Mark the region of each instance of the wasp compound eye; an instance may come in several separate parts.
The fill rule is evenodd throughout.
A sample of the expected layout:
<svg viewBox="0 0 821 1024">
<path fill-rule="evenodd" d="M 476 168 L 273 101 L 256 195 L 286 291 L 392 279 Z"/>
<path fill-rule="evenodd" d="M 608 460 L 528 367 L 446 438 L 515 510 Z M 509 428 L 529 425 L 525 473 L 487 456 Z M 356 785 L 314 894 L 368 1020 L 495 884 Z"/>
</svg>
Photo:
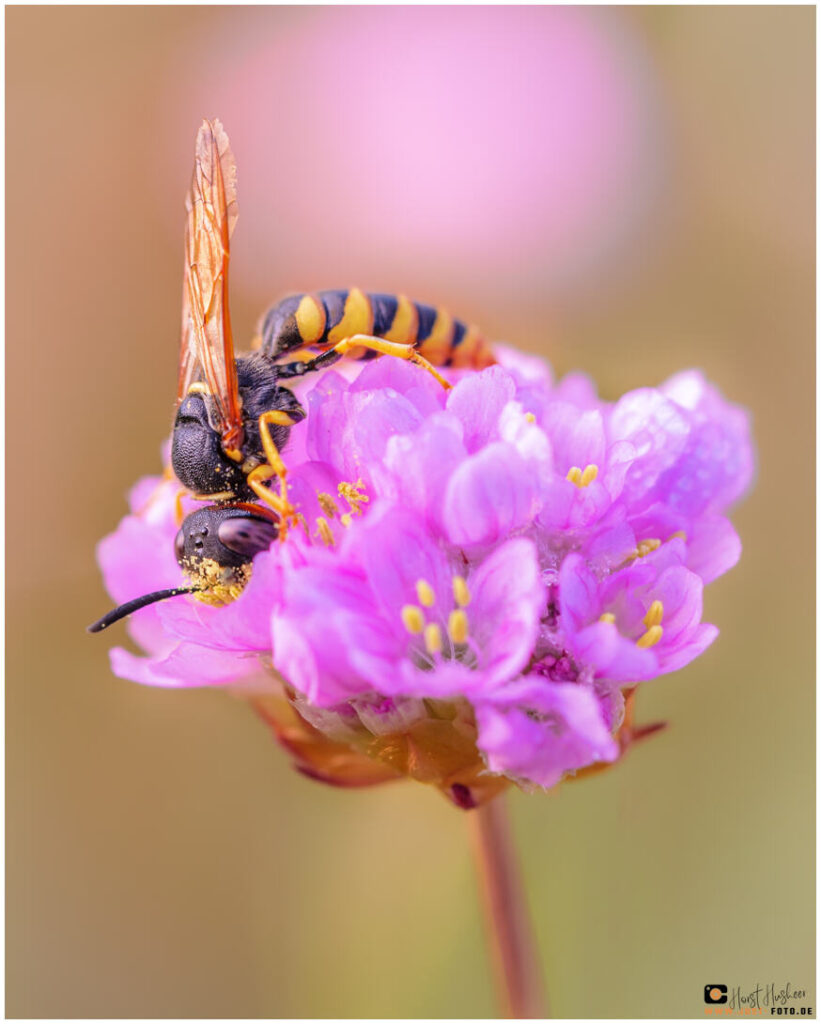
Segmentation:
<svg viewBox="0 0 821 1024">
<path fill-rule="evenodd" d="M 219 541 L 225 548 L 249 559 L 261 551 L 268 549 L 278 535 L 278 530 L 273 522 L 248 516 L 227 516 L 220 522 L 217 533 Z"/>
</svg>

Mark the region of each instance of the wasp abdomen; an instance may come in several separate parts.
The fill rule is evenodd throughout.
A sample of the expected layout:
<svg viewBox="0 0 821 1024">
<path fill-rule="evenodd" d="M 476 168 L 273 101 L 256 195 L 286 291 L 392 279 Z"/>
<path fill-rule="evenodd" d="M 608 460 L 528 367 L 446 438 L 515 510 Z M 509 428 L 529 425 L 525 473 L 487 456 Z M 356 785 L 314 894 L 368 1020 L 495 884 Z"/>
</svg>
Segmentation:
<svg viewBox="0 0 821 1024">
<path fill-rule="evenodd" d="M 264 317 L 262 328 L 262 350 L 270 358 L 275 359 L 301 348 L 329 349 L 342 340 L 357 334 L 367 334 L 398 343 L 412 345 L 431 363 L 438 366 L 485 367 L 495 362 L 490 346 L 477 330 L 452 317 L 443 309 L 411 301 L 405 296 L 362 292 L 358 289 L 324 291 L 290 296 L 273 307 Z"/>
</svg>

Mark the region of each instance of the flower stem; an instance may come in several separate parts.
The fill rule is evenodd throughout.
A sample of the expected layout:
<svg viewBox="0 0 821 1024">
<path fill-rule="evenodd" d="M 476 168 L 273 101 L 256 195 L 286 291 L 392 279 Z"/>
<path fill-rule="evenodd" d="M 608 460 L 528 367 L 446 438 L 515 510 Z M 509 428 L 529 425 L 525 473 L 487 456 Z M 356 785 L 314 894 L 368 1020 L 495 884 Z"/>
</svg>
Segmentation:
<svg viewBox="0 0 821 1024">
<path fill-rule="evenodd" d="M 509 812 L 503 796 L 499 796 L 480 807 L 467 813 L 472 829 L 472 842 L 482 901 L 487 935 L 491 949 L 496 985 L 503 1016 L 507 1018 L 544 1018 L 549 1016 L 547 999 L 541 976 L 539 956 L 513 843 Z"/>
</svg>

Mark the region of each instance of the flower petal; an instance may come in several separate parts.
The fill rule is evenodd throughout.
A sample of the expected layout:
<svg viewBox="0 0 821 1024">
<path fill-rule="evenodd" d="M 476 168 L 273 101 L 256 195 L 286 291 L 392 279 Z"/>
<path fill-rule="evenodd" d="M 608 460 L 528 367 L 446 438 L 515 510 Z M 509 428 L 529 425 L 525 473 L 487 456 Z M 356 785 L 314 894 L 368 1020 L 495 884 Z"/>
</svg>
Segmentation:
<svg viewBox="0 0 821 1024">
<path fill-rule="evenodd" d="M 492 543 L 503 539 L 516 529 L 526 524 L 533 517 L 537 500 L 535 479 L 527 463 L 510 445 L 497 441 L 464 460 L 453 473 L 446 488 L 443 510 L 443 524 L 451 542 L 458 545 L 475 545 Z"/>
<path fill-rule="evenodd" d="M 598 698 L 592 689 L 575 684 L 562 684 L 526 679 L 498 694 L 496 699 L 478 702 L 476 709 L 480 748 L 485 752 L 490 770 L 549 787 L 559 782 L 563 775 L 597 762 L 616 760 L 620 751 L 609 730 Z"/>
</svg>

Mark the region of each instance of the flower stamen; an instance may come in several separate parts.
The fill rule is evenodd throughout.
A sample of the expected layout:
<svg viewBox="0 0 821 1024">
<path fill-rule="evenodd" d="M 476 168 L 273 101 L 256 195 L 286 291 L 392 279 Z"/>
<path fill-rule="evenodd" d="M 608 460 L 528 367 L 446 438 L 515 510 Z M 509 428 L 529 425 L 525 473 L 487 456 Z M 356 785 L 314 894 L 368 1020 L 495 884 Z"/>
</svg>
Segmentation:
<svg viewBox="0 0 821 1024">
<path fill-rule="evenodd" d="M 605 612 L 600 617 L 598 621 L 610 624 L 614 624 L 616 620 L 614 614 L 610 612 Z"/>
<path fill-rule="evenodd" d="M 663 613 L 664 609 L 663 604 L 660 600 L 654 600 L 650 606 L 643 620 L 644 624 L 649 628 L 660 625 L 663 617 Z"/>
<path fill-rule="evenodd" d="M 370 499 L 364 492 L 364 483 L 361 478 L 354 484 L 343 481 L 338 486 L 338 492 L 340 496 L 346 500 L 350 507 L 351 513 L 355 515 L 362 515 L 362 510 L 361 505 L 368 503 Z"/>
<path fill-rule="evenodd" d="M 453 593 L 456 603 L 461 607 L 465 607 L 470 603 L 471 595 L 465 579 L 458 575 L 453 577 Z"/>
<path fill-rule="evenodd" d="M 588 464 L 582 472 L 580 486 L 582 487 L 586 487 L 596 479 L 598 474 L 598 467 L 594 464 Z"/>
<path fill-rule="evenodd" d="M 642 558 L 654 551 L 662 545 L 660 539 L 654 538 L 649 538 L 639 542 L 637 546 L 637 557 Z"/>
<path fill-rule="evenodd" d="M 418 635 L 422 633 L 425 627 L 425 620 L 424 615 L 421 609 L 414 605 L 405 605 L 401 610 L 401 616 L 403 624 L 408 632 L 414 635 Z"/>
<path fill-rule="evenodd" d="M 318 492 L 317 495 L 318 503 L 328 519 L 332 520 L 338 513 L 338 508 L 331 495 L 323 492 Z"/>
<path fill-rule="evenodd" d="M 598 474 L 598 466 L 594 464 L 588 464 L 583 470 L 577 466 L 571 467 L 567 474 L 566 479 L 580 488 L 586 487 L 596 479 Z"/>
<path fill-rule="evenodd" d="M 327 547 L 333 547 L 335 543 L 332 531 L 327 520 L 323 517 L 317 517 L 316 522 L 319 533 L 314 535 L 319 537 Z"/>
<path fill-rule="evenodd" d="M 636 642 L 636 646 L 640 648 L 649 648 L 657 644 L 662 639 L 663 631 L 661 625 L 652 625 Z"/>
<path fill-rule="evenodd" d="M 419 602 L 425 607 L 432 607 L 435 602 L 435 595 L 433 590 L 429 583 L 423 579 L 416 581 L 416 591 Z"/>
<path fill-rule="evenodd" d="M 451 611 L 448 622 L 448 634 L 451 640 L 455 644 L 466 644 L 469 633 L 469 625 L 466 612 L 462 608 Z"/>
<path fill-rule="evenodd" d="M 424 630 L 424 639 L 427 652 L 432 655 L 436 654 L 441 652 L 443 644 L 442 636 L 440 628 L 437 624 L 431 623 L 426 626 Z"/>
</svg>

